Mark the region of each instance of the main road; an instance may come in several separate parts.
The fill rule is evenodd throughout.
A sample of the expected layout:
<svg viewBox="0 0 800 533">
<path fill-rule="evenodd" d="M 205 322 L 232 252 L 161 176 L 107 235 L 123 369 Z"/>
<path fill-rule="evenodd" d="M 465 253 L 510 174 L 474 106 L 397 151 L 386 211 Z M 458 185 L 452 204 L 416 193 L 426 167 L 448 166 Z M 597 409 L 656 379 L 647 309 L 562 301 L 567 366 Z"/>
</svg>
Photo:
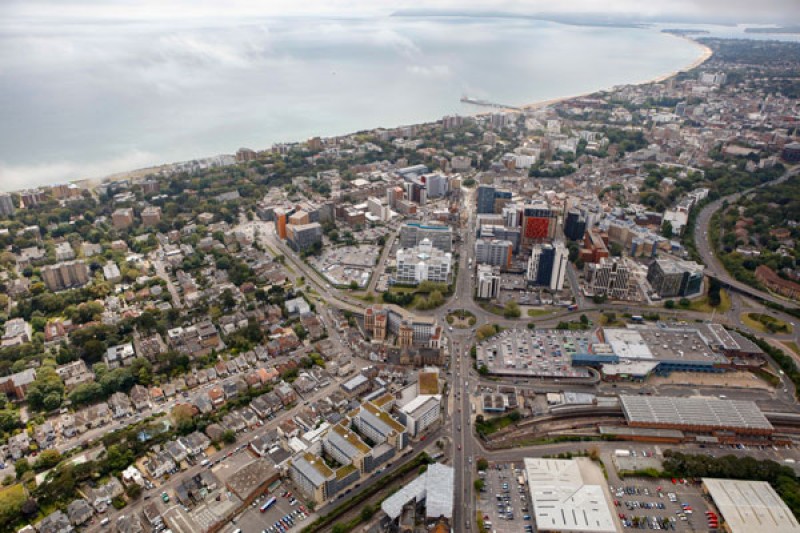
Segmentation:
<svg viewBox="0 0 800 533">
<path fill-rule="evenodd" d="M 697 215 L 695 226 L 695 241 L 696 247 L 702 261 L 706 266 L 706 272 L 716 278 L 724 284 L 738 291 L 762 300 L 793 308 L 797 307 L 796 304 L 768 293 L 756 289 L 733 278 L 715 255 L 708 231 L 711 219 L 714 213 L 718 211 L 724 202 L 732 203 L 736 201 L 742 196 L 750 193 L 760 188 L 764 188 L 781 183 L 796 175 L 800 172 L 800 167 L 796 166 L 787 170 L 782 176 L 777 179 L 743 191 L 720 198 L 706 205 Z"/>
</svg>

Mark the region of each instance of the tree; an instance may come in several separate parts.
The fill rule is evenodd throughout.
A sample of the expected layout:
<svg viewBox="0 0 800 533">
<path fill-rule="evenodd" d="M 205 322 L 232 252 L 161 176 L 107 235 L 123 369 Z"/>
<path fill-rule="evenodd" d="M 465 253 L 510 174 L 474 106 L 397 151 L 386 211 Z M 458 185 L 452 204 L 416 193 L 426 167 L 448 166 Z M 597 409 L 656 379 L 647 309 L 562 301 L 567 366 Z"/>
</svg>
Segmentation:
<svg viewBox="0 0 800 533">
<path fill-rule="evenodd" d="M 171 416 L 177 428 L 184 428 L 193 425 L 193 409 L 191 405 L 187 404 L 178 404 L 171 410 Z"/>
<path fill-rule="evenodd" d="M 133 451 L 129 449 L 122 449 L 120 445 L 114 444 L 108 447 L 104 461 L 103 461 L 107 469 L 112 472 L 121 472 L 124 470 L 134 461 L 135 457 Z"/>
<path fill-rule="evenodd" d="M 64 386 L 61 380 L 52 367 L 44 365 L 38 369 L 36 378 L 27 391 L 27 397 L 30 407 L 36 410 L 46 410 L 48 411 L 56 409 L 60 406 L 63 398 Z"/>
<path fill-rule="evenodd" d="M 14 463 L 15 473 L 18 480 L 27 472 L 31 470 L 31 466 L 26 458 L 21 458 Z"/>
<path fill-rule="evenodd" d="M 40 472 L 51 468 L 57 465 L 61 461 L 62 457 L 59 451 L 55 449 L 48 449 L 41 452 L 37 458 L 33 466 L 35 471 Z"/>
<path fill-rule="evenodd" d="M 367 522 L 374 516 L 375 510 L 371 505 L 365 505 L 361 510 L 360 514 L 362 522 Z"/>
<path fill-rule="evenodd" d="M 478 492 L 482 491 L 485 485 L 484 481 L 481 479 L 475 479 L 474 482 L 474 487 L 477 492 Z"/>
<path fill-rule="evenodd" d="M 520 308 L 516 301 L 510 300 L 505 304 L 503 314 L 505 318 L 520 318 L 521 314 Z"/>
<path fill-rule="evenodd" d="M 485 471 L 487 470 L 489 465 L 487 460 L 485 458 L 481 458 L 477 460 L 476 466 L 478 471 Z"/>
<path fill-rule="evenodd" d="M 674 309 L 675 305 L 675 303 L 672 299 L 665 301 L 664 305 L 666 309 Z"/>
<path fill-rule="evenodd" d="M 78 406 L 95 402 L 103 397 L 103 390 L 99 383 L 93 382 L 88 383 L 83 383 L 74 388 L 68 396 L 71 403 Z"/>
<path fill-rule="evenodd" d="M 35 499 L 30 498 L 24 502 L 20 509 L 21 513 L 27 517 L 32 517 L 38 513 L 39 506 Z"/>
<path fill-rule="evenodd" d="M 236 442 L 236 435 L 234 431 L 232 430 L 227 430 L 222 433 L 222 434 L 221 438 L 223 443 L 230 445 Z"/>
<path fill-rule="evenodd" d="M 664 238 L 669 239 L 673 237 L 673 227 L 670 221 L 668 220 L 663 222 L 661 229 L 661 233 Z"/>
<path fill-rule="evenodd" d="M 478 371 L 481 376 L 485 376 L 489 374 L 489 370 L 487 366 L 485 364 L 481 364 L 478 369 Z"/>
<path fill-rule="evenodd" d="M 688 308 L 691 304 L 690 300 L 686 298 L 681 298 L 678 303 L 679 306 L 683 308 Z"/>
<path fill-rule="evenodd" d="M 126 493 L 129 498 L 133 499 L 137 499 L 141 496 L 142 492 L 142 487 L 136 483 L 132 483 L 126 487 Z"/>
<path fill-rule="evenodd" d="M 580 316 L 580 321 L 582 325 L 587 326 L 589 325 L 589 320 L 587 316 L 588 315 L 582 314 Z"/>
<path fill-rule="evenodd" d="M 21 423 L 18 412 L 10 409 L 2 409 L 0 412 L 0 431 L 5 432 L 9 432 L 20 427 Z"/>
</svg>

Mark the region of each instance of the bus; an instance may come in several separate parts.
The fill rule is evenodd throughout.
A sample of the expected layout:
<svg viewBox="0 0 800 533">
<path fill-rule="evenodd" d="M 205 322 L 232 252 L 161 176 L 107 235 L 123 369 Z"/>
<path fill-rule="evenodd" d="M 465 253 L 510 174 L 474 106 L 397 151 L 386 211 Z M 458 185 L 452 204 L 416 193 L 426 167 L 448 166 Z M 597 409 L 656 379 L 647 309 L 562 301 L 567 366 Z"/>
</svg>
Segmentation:
<svg viewBox="0 0 800 533">
<path fill-rule="evenodd" d="M 277 500 L 276 499 L 275 497 L 271 497 L 259 508 L 262 513 L 267 511 L 271 506 L 275 504 Z"/>
</svg>

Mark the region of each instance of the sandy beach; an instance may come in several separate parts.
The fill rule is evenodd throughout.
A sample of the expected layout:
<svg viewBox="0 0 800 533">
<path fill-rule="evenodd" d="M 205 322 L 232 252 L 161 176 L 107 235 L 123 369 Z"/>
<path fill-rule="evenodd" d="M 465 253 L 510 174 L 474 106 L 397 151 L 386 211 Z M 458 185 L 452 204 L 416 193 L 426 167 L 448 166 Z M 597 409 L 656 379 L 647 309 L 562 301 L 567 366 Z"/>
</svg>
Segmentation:
<svg viewBox="0 0 800 533">
<path fill-rule="evenodd" d="M 689 71 L 694 69 L 700 66 L 712 57 L 713 51 L 708 47 L 688 37 L 675 35 L 670 33 L 665 34 L 678 39 L 687 40 L 702 49 L 702 54 L 694 61 L 685 67 L 654 78 L 630 84 L 631 85 L 646 85 L 652 83 L 658 83 L 666 80 L 682 72 Z M 524 105 L 519 108 L 525 111 L 536 110 L 560 103 L 589 96 L 604 90 L 599 90 L 575 95 L 555 98 Z"/>
</svg>

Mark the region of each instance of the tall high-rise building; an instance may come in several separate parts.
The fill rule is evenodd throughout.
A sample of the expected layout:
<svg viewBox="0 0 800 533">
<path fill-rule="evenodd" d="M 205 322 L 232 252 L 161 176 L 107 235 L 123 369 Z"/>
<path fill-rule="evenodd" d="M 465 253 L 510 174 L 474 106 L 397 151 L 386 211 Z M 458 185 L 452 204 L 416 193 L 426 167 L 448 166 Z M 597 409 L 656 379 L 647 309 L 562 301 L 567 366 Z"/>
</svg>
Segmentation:
<svg viewBox="0 0 800 533">
<path fill-rule="evenodd" d="M 489 265 L 478 265 L 477 270 L 477 297 L 483 299 L 495 299 L 499 296 L 500 284 L 500 272 L 498 267 L 493 267 Z"/>
<path fill-rule="evenodd" d="M 544 201 L 530 204 L 524 206 L 522 223 L 523 229 L 523 243 L 528 244 L 534 242 L 540 242 L 548 239 L 552 239 L 555 235 L 557 215 Z"/>
<path fill-rule="evenodd" d="M 521 224 L 521 218 L 522 212 L 518 205 L 514 204 L 503 206 L 502 213 L 504 220 L 505 226 L 512 227 L 519 227 Z"/>
<path fill-rule="evenodd" d="M 557 242 L 553 244 L 538 244 L 533 247 L 527 270 L 526 277 L 530 283 L 542 286 L 546 286 L 552 290 L 560 290 L 563 288 L 568 260 L 568 251 L 562 242 Z"/>
<path fill-rule="evenodd" d="M 479 185 L 477 193 L 477 214 L 490 214 L 494 213 L 495 187 L 488 185 Z"/>
<path fill-rule="evenodd" d="M 322 227 L 319 223 L 314 222 L 312 223 L 286 226 L 287 242 L 295 251 L 304 251 L 310 249 L 317 243 L 321 244 L 323 232 Z"/>
<path fill-rule="evenodd" d="M 425 184 L 427 191 L 427 197 L 432 198 L 437 198 L 446 195 L 449 189 L 449 183 L 447 177 L 440 173 L 432 173 L 430 174 L 426 174 L 419 177 L 420 181 Z"/>
<path fill-rule="evenodd" d="M 442 120 L 442 124 L 444 129 L 453 129 L 462 126 L 464 121 L 464 117 L 457 115 L 447 115 L 449 116 L 444 116 Z"/>
<path fill-rule="evenodd" d="M 504 270 L 510 268 L 513 251 L 513 245 L 510 241 L 493 239 L 492 240 L 484 239 L 477 239 L 475 243 L 475 258 L 476 264 L 485 264 L 499 267 Z"/>
<path fill-rule="evenodd" d="M 15 212 L 15 207 L 11 195 L 7 193 L 0 193 L 0 216 L 7 217 L 13 215 Z"/>
<path fill-rule="evenodd" d="M 567 239 L 574 241 L 578 241 L 583 240 L 587 224 L 587 220 L 584 213 L 577 209 L 570 209 L 566 215 L 564 225 L 564 234 Z"/>
<path fill-rule="evenodd" d="M 499 225 L 481 225 L 479 229 L 479 237 L 483 239 L 491 240 L 495 239 L 509 241 L 513 244 L 513 253 L 519 253 L 521 231 L 519 227 L 510 227 Z"/>
<path fill-rule="evenodd" d="M 613 257 L 615 258 L 601 258 L 600 262 L 595 264 L 587 264 L 586 277 L 587 284 L 594 295 L 601 296 L 606 296 L 611 299 L 622 300 L 630 299 L 634 291 L 634 279 L 628 267 L 622 258 Z"/>
<path fill-rule="evenodd" d="M 69 261 L 47 266 L 41 268 L 41 276 L 48 289 L 54 292 L 70 288 L 79 287 L 85 284 L 89 281 L 89 270 L 86 264 L 82 261 Z"/>
<path fill-rule="evenodd" d="M 662 298 L 679 296 L 683 297 L 697 294 L 701 291 L 704 274 L 704 267 L 696 262 L 665 259 L 658 259 L 649 266 L 647 278 L 652 287 Z"/>
</svg>

